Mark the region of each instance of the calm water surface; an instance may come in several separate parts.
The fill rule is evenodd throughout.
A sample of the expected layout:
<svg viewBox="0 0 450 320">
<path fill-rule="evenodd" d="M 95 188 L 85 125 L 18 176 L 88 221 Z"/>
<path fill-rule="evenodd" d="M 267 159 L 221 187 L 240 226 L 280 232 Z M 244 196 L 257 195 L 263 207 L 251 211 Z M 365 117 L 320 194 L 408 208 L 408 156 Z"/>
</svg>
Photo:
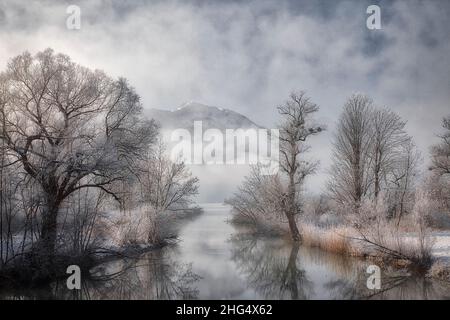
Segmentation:
<svg viewBox="0 0 450 320">
<path fill-rule="evenodd" d="M 83 290 L 76 292 L 69 292 L 63 283 L 52 288 L 52 297 L 68 299 L 72 298 L 91 299 L 446 299 L 450 298 L 450 286 L 441 282 L 419 277 L 407 277 L 384 272 L 382 276 L 382 289 L 377 291 L 367 289 L 366 284 L 368 275 L 365 271 L 369 263 L 361 260 L 330 254 L 317 249 L 295 246 L 283 240 L 277 239 L 264 239 L 247 236 L 226 221 L 231 217 L 229 207 L 217 204 L 203 205 L 204 213 L 197 217 L 184 223 L 179 236 L 181 240 L 177 245 L 147 254 L 139 259 L 122 259 L 106 263 L 95 268 L 92 272 L 95 281 L 84 281 Z M 35 297 L 42 297 L 42 292 L 34 293 Z"/>
<path fill-rule="evenodd" d="M 229 207 L 218 204 L 209 204 L 204 206 L 204 213 L 183 226 L 180 236 L 181 242 L 174 247 L 164 249 L 160 252 L 148 254 L 138 261 L 117 261 L 101 268 L 101 274 L 111 274 L 112 270 L 118 273 L 116 277 L 107 281 L 100 281 L 88 289 L 89 297 L 95 299 L 109 298 L 118 299 L 178 299 L 182 298 L 201 299 L 444 299 L 450 297 L 450 286 L 441 282 L 418 277 L 407 277 L 391 274 L 382 274 L 382 289 L 377 292 L 366 288 L 367 275 L 365 271 L 369 263 L 356 259 L 348 258 L 305 247 L 296 247 L 286 241 L 278 239 L 264 239 L 247 236 L 226 221 L 231 217 Z"/>
</svg>

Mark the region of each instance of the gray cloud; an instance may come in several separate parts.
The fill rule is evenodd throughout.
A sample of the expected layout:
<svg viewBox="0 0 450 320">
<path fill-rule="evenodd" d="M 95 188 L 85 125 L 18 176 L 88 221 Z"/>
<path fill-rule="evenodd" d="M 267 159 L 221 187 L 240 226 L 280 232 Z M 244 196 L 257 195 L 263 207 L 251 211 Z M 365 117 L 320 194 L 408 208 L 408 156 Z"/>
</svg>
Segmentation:
<svg viewBox="0 0 450 320">
<path fill-rule="evenodd" d="M 0 5 L 0 69 L 4 69 L 9 58 L 26 50 L 33 52 L 49 47 L 68 54 L 78 63 L 103 70 L 112 75 L 127 77 L 142 97 L 145 107 L 171 109 L 188 100 L 194 100 L 207 104 L 231 108 L 266 126 L 273 126 L 276 122 L 275 106 L 284 101 L 292 89 L 304 89 L 321 107 L 319 118 L 330 130 L 312 141 L 314 156 L 322 161 L 322 171 L 309 182 L 309 188 L 317 191 L 322 187 L 330 161 L 330 143 L 331 133 L 345 99 L 353 92 L 363 92 L 371 95 L 376 104 L 391 107 L 408 121 L 408 129 L 425 155 L 439 130 L 441 117 L 449 113 L 450 77 L 450 27 L 448 23 L 450 4 L 447 0 L 423 1 L 226 1 L 76 1 L 82 11 L 82 29 L 77 31 L 66 30 L 65 24 L 67 3 L 48 1 L 19 1 L 1 0 Z M 377 2 L 381 8 L 383 30 L 370 31 L 365 27 L 367 5 Z"/>
</svg>

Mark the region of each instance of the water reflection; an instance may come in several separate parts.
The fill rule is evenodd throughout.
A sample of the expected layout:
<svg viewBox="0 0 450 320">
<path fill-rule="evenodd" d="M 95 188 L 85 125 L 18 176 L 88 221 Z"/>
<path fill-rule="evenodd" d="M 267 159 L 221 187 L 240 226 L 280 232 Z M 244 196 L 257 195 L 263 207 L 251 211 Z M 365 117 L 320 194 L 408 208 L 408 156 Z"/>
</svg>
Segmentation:
<svg viewBox="0 0 450 320">
<path fill-rule="evenodd" d="M 98 266 L 91 271 L 91 276 L 83 278 L 81 290 L 68 290 L 65 281 L 57 281 L 47 286 L 41 288 L 4 291 L 0 298 L 5 299 L 32 299 L 99 300 L 136 300 L 153 300 L 196 299 L 199 293 L 194 284 L 201 278 L 193 272 L 191 265 L 179 262 L 172 258 L 168 248 L 149 253 L 137 259 L 128 258 L 111 261 Z"/>
<path fill-rule="evenodd" d="M 313 285 L 307 277 L 305 270 L 301 269 L 300 265 L 297 261 L 300 247 L 298 245 L 294 245 L 289 248 L 285 246 L 279 241 L 261 241 L 254 237 L 236 236 L 231 240 L 233 253 L 232 258 L 235 262 L 239 271 L 245 276 L 248 286 L 252 287 L 263 297 L 267 299 L 306 299 L 310 296 L 313 289 Z"/>
<path fill-rule="evenodd" d="M 424 277 L 412 276 L 387 268 L 383 268 L 382 281 L 382 286 L 380 290 L 371 290 L 367 288 L 367 277 L 366 268 L 370 263 L 357 259 L 328 253 L 321 250 L 293 245 L 282 240 L 257 238 L 240 234 L 231 240 L 233 248 L 233 259 L 236 263 L 238 269 L 245 277 L 248 285 L 253 288 L 266 299 L 403 299 L 448 299 L 450 295 L 450 284 Z"/>
<path fill-rule="evenodd" d="M 95 299 L 143 299 L 147 300 L 162 299 L 166 300 L 179 299 L 194 299 L 198 296 L 198 291 L 195 287 L 195 282 L 199 280 L 199 276 L 193 273 L 191 265 L 178 262 L 170 256 L 167 249 L 147 254 L 143 257 L 136 261 L 130 260 L 121 260 L 100 267 L 93 271 L 90 292 L 90 298 Z"/>
<path fill-rule="evenodd" d="M 7 299 L 190 299 L 450 299 L 450 288 L 449 284 L 422 277 L 411 277 L 382 267 L 381 290 L 368 290 L 366 284 L 368 275 L 365 270 L 370 263 L 361 260 L 328 253 L 317 249 L 294 245 L 282 239 L 254 237 L 226 222 L 230 215 L 228 207 L 217 205 L 206 207 L 203 215 L 184 225 L 180 235 L 181 242 L 175 247 L 170 247 L 144 255 L 137 259 L 120 259 L 102 264 L 91 271 L 91 278 L 82 280 L 83 290 L 68 291 L 65 281 L 54 283 L 44 288 L 31 290 L 4 288 L 0 291 L 0 298 Z"/>
</svg>

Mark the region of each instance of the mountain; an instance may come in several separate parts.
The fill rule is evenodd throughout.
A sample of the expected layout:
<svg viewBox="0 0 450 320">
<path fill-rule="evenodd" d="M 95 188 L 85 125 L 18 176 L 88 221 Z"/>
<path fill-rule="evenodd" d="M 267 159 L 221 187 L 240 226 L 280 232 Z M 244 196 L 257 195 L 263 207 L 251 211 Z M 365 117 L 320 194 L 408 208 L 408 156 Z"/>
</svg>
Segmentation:
<svg viewBox="0 0 450 320">
<path fill-rule="evenodd" d="M 162 137 L 168 148 L 170 154 L 174 146 L 180 146 L 180 141 L 172 141 L 171 136 L 172 131 L 176 129 L 188 129 L 192 134 L 194 127 L 194 121 L 202 121 L 202 126 L 203 132 L 208 129 L 216 128 L 225 134 L 225 129 L 257 129 L 262 128 L 243 115 L 234 111 L 206 105 L 194 102 L 189 102 L 184 104 L 172 111 L 161 110 L 157 109 L 147 109 L 143 111 L 148 118 L 153 118 L 160 124 Z M 205 163 L 202 165 L 193 165 L 189 167 L 193 175 L 199 178 L 201 182 L 198 195 L 195 201 L 204 202 L 219 202 L 234 193 L 236 188 L 242 181 L 242 177 L 248 174 L 249 170 L 249 165 L 206 165 Z M 186 163 L 193 164 L 193 153 L 188 154 L 184 154 Z M 184 140 L 181 145 L 190 142 Z M 191 139 L 192 146 L 196 143 Z M 191 148 L 187 147 L 188 150 L 195 150 Z M 248 155 L 247 149 L 244 154 Z"/>
<path fill-rule="evenodd" d="M 253 129 L 262 128 L 243 115 L 231 110 L 206 105 L 195 102 L 186 102 L 175 110 L 171 111 L 156 109 L 149 109 L 145 110 L 145 115 L 156 120 L 160 124 L 162 129 L 171 129 L 184 128 L 189 130 L 193 130 L 194 121 L 202 121 L 202 125 L 203 129 L 215 128 L 220 130 L 231 129 L 236 129 L 240 128 L 244 129 L 255 128 Z"/>
</svg>

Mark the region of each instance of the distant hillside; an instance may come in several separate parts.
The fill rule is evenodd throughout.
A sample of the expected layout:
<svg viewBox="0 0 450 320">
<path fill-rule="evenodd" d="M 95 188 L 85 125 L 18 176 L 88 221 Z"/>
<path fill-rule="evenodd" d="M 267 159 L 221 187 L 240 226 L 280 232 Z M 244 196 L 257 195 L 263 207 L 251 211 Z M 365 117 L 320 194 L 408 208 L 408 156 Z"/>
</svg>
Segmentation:
<svg viewBox="0 0 450 320">
<path fill-rule="evenodd" d="M 209 106 L 194 102 L 189 102 L 184 104 L 175 110 L 171 111 L 152 109 L 144 110 L 147 117 L 155 119 L 161 126 L 164 130 L 169 129 L 184 128 L 190 130 L 194 129 L 193 128 L 194 121 L 202 120 L 203 129 L 216 128 L 220 130 L 231 129 L 236 129 L 240 128 L 244 129 L 255 128 L 262 128 L 243 115 L 232 110 Z"/>
</svg>

